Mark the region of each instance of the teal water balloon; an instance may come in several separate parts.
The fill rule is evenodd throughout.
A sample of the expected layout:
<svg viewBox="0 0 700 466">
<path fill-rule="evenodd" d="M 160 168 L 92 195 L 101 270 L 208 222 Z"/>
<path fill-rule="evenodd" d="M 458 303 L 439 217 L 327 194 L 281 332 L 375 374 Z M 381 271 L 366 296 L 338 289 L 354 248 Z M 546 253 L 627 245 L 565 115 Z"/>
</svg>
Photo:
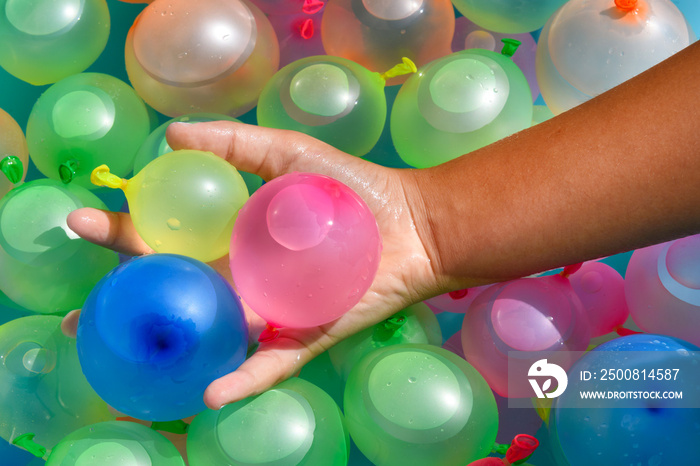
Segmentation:
<svg viewBox="0 0 700 466">
<path fill-rule="evenodd" d="M 257 108 L 257 119 L 260 126 L 293 130 L 305 133 L 330 144 L 343 151 L 358 156 L 366 155 L 378 141 L 383 129 L 387 113 L 386 98 L 384 94 L 385 79 L 379 73 L 370 71 L 364 67 L 348 59 L 324 55 L 304 58 L 291 63 L 275 74 L 262 91 Z"/>
<path fill-rule="evenodd" d="M 227 405 L 217 411 L 207 410 L 196 416 L 189 427 L 187 443 L 188 458 L 190 466 L 208 466 L 218 464 L 249 466 L 265 464 L 270 465 L 347 465 L 349 450 L 349 439 L 341 411 L 329 395 L 311 383 L 299 378 L 291 378 L 258 395 Z"/>
<path fill-rule="evenodd" d="M 74 431 L 62 439 L 52 450 L 46 461 L 46 466 L 65 466 L 69 465 L 82 466 L 96 465 L 107 466 L 129 465 L 138 466 L 184 466 L 185 462 L 175 446 L 163 435 L 150 428 L 138 423 L 126 421 L 107 421 L 86 426 Z"/>
<path fill-rule="evenodd" d="M 21 435 L 31 433 L 36 434 L 36 441 L 49 449 L 71 432 L 86 425 L 113 419 L 106 404 L 91 388 L 81 370 L 76 347 L 76 341 L 65 336 L 60 329 L 61 318 L 56 316 L 39 316 L 35 315 L 16 319 L 0 326 L 0 413 L 0 437 L 10 442 Z"/>
<path fill-rule="evenodd" d="M 68 76 L 84 71 L 98 58 L 106 46 L 110 30 L 110 16 L 106 0 L 1 0 L 0 5 L 0 66 L 16 77 L 34 85 L 43 85 L 56 82 Z"/>
<path fill-rule="evenodd" d="M 393 104 L 390 121 L 392 139 L 399 156 L 410 166 L 422 168 L 438 165 L 501 139 L 531 125 L 533 108 L 531 92 L 524 74 L 508 56 L 508 47 L 504 47 L 504 54 L 482 49 L 468 49 L 445 56 L 430 63 L 409 78 L 401 88 Z"/>
<path fill-rule="evenodd" d="M 448 351 L 431 345 L 403 344 L 380 348 L 366 355 L 353 369 L 346 384 L 344 406 L 347 424 L 352 439 L 365 456 L 375 465 L 441 465 L 464 464 L 488 455 L 494 443 L 498 427 L 497 407 L 492 392 L 481 375 L 463 359 Z"/>
<path fill-rule="evenodd" d="M 72 211 L 82 207 L 106 208 L 103 202 L 89 191 L 76 185 L 64 185 L 59 181 L 47 179 L 38 179 L 26 183 L 14 189 L 0 200 L 0 290 L 18 305 L 35 312 L 44 313 L 64 313 L 81 307 L 93 286 L 119 262 L 115 252 L 88 242 L 77 235 L 67 226 L 66 217 Z"/>
<path fill-rule="evenodd" d="M 442 345 L 442 333 L 437 319 L 434 312 L 424 303 L 417 303 L 406 308 L 374 326 L 361 331 L 339 342 L 328 350 L 329 355 L 333 365 L 345 381 L 347 379 L 353 367 L 367 354 L 375 349 L 391 345 L 408 343 L 427 344 L 438 346 Z"/>
<path fill-rule="evenodd" d="M 150 118 L 145 104 L 129 85 L 117 78 L 103 73 L 82 73 L 65 78 L 49 87 L 34 104 L 28 120 L 26 134 L 30 157 L 37 167 L 46 177 L 76 184 L 89 189 L 96 189 L 90 182 L 91 171 L 100 164 L 109 164 L 113 171 L 123 177 L 132 171 L 136 152 L 150 131 Z"/>
<path fill-rule="evenodd" d="M 135 156 L 133 172 L 136 174 L 142 170 L 146 165 L 159 156 L 173 151 L 167 141 L 165 136 L 167 128 L 171 123 L 178 122 L 195 123 L 200 122 L 223 121 L 240 121 L 227 115 L 211 113 L 194 113 L 179 116 L 171 119 L 160 125 L 150 133 L 148 137 L 144 140 Z M 250 195 L 261 186 L 263 181 L 260 176 L 238 170 L 239 174 L 243 177 L 248 189 Z"/>
</svg>

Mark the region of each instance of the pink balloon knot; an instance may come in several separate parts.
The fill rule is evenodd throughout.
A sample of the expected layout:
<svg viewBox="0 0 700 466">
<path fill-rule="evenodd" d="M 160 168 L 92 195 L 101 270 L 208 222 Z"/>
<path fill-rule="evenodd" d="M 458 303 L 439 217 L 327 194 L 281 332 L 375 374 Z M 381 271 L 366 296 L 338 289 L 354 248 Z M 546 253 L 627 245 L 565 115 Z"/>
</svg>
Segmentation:
<svg viewBox="0 0 700 466">
<path fill-rule="evenodd" d="M 539 445 L 539 441 L 533 436 L 526 434 L 519 434 L 516 435 L 506 453 L 506 464 L 510 465 L 527 458 L 532 455 L 535 450 Z"/>
<path fill-rule="evenodd" d="M 311 39 L 314 35 L 315 30 L 313 20 L 309 18 L 303 21 L 299 27 L 301 36 L 302 38 L 307 40 Z"/>
<path fill-rule="evenodd" d="M 582 262 L 580 263 L 572 264 L 565 267 L 564 268 L 560 274 L 562 277 L 567 278 L 574 273 L 580 269 L 583 264 Z"/>
<path fill-rule="evenodd" d="M 641 334 L 645 332 L 640 332 L 625 328 L 626 327 L 619 326 L 614 329 L 616 333 L 620 336 L 627 336 L 637 334 Z"/>
<path fill-rule="evenodd" d="M 263 343 L 269 342 L 274 340 L 278 338 L 280 333 L 279 329 L 274 327 L 269 324 L 267 324 L 265 329 L 263 330 L 258 338 L 258 342 Z"/>
<path fill-rule="evenodd" d="M 467 296 L 468 292 L 468 289 L 464 289 L 460 290 L 457 290 L 449 292 L 448 295 L 454 300 L 458 300 L 463 298 Z"/>
<path fill-rule="evenodd" d="M 302 7 L 302 11 L 307 14 L 314 14 L 318 12 L 325 6 L 325 2 L 317 0 L 304 0 L 304 3 Z"/>
</svg>

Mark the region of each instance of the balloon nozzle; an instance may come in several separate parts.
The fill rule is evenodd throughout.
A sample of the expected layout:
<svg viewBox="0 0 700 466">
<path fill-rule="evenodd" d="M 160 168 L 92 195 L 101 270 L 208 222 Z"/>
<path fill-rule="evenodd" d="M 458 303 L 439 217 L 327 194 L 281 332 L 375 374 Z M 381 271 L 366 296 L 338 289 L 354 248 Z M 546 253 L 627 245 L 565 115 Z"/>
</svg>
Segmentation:
<svg viewBox="0 0 700 466">
<path fill-rule="evenodd" d="M 150 427 L 154 430 L 159 431 L 167 432 L 177 434 L 186 434 L 190 425 L 183 420 L 174 420 L 172 421 L 153 421 Z"/>
<path fill-rule="evenodd" d="M 521 45 L 521 41 L 511 38 L 504 38 L 500 41 L 504 44 L 501 53 L 501 54 L 511 58 L 515 53 L 520 45 Z"/>
<path fill-rule="evenodd" d="M 391 78 L 399 76 L 417 72 L 417 67 L 413 61 L 407 57 L 402 57 L 402 63 L 396 65 L 390 69 L 380 75 L 385 81 Z"/>
<path fill-rule="evenodd" d="M 97 186 L 104 186 L 115 189 L 124 189 L 128 181 L 110 173 L 108 166 L 103 164 L 97 167 L 92 171 L 90 179 L 93 184 Z"/>
<path fill-rule="evenodd" d="M 639 0 L 614 0 L 616 7 L 622 10 L 626 11 L 630 11 L 635 9 L 637 5 L 638 1 Z"/>
<path fill-rule="evenodd" d="M 524 461 L 532 455 L 539 445 L 539 441 L 533 436 L 526 434 L 519 434 L 516 435 L 506 453 L 506 458 L 507 464 L 518 464 Z"/>
<path fill-rule="evenodd" d="M 258 338 L 258 342 L 263 343 L 269 342 L 274 340 L 278 338 L 280 333 L 279 329 L 275 327 L 268 323 L 265 329 L 263 330 Z"/>
<path fill-rule="evenodd" d="M 21 181 L 24 170 L 23 164 L 17 156 L 9 155 L 0 160 L 0 169 L 6 176 L 11 183 L 15 184 Z"/>
<path fill-rule="evenodd" d="M 61 163 L 58 168 L 59 177 L 61 181 L 65 184 L 69 183 L 73 180 L 76 175 L 79 164 L 76 160 L 69 160 L 68 161 Z"/>
<path fill-rule="evenodd" d="M 42 458 L 47 454 L 47 449 L 34 441 L 35 433 L 26 433 L 17 437 L 12 440 L 12 444 L 16 445 L 24 449 L 36 457 Z"/>
<path fill-rule="evenodd" d="M 378 341 L 384 341 L 388 340 L 395 335 L 396 331 L 404 325 L 406 321 L 406 316 L 402 314 L 398 314 L 385 320 L 379 324 L 375 328 L 374 335 L 374 339 Z"/>
</svg>

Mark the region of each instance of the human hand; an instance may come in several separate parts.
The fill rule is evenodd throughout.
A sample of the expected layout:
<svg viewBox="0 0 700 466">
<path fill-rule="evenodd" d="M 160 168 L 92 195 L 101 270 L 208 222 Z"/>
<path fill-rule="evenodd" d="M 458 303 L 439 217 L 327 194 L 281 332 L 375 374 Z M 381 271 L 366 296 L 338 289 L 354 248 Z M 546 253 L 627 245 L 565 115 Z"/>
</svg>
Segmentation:
<svg viewBox="0 0 700 466">
<path fill-rule="evenodd" d="M 168 128 L 167 139 L 173 149 L 194 149 L 210 151 L 222 157 L 241 170 L 256 174 L 267 180 L 292 172 L 314 172 L 332 177 L 352 188 L 363 198 L 375 215 L 383 240 L 382 256 L 375 280 L 360 302 L 339 319 L 318 327 L 301 329 L 283 328 L 277 339 L 261 343 L 255 352 L 235 371 L 212 382 L 205 392 L 204 399 L 208 407 L 216 409 L 224 405 L 261 392 L 295 374 L 304 364 L 342 339 L 385 319 L 408 305 L 444 291 L 445 284 L 437 269 L 425 224 L 419 188 L 412 171 L 387 168 L 341 152 L 326 144 L 300 133 L 269 129 L 232 122 L 212 122 L 192 124 L 173 124 Z M 92 242 L 126 254 L 139 255 L 153 252 L 137 234 L 128 214 L 84 208 L 69 214 L 68 226 L 79 235 Z M 253 340 L 257 338 L 265 325 L 264 321 L 246 307 L 246 315 Z M 209 264 L 231 281 L 227 256 Z M 71 313 L 63 324 L 69 333 L 77 327 L 77 313 Z"/>
</svg>

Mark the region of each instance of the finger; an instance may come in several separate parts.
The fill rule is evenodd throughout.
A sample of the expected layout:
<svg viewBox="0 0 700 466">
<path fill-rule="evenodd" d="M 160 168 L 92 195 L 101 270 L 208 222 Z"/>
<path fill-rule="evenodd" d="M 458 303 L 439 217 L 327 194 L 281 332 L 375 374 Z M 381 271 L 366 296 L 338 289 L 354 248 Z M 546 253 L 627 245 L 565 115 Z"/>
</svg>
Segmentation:
<svg viewBox="0 0 700 466">
<path fill-rule="evenodd" d="M 60 325 L 62 333 L 66 336 L 70 338 L 76 338 L 77 332 L 77 328 L 80 314 L 81 310 L 73 310 L 67 313 L 62 320 Z"/>
<path fill-rule="evenodd" d="M 311 357 L 311 352 L 295 340 L 281 337 L 266 346 L 263 345 L 238 368 L 234 371 L 212 382 L 205 391 L 204 398 L 205 404 L 212 409 L 216 410 L 227 404 L 235 402 L 250 396 L 259 394 L 295 374 Z"/>
<path fill-rule="evenodd" d="M 130 215 L 122 212 L 113 212 L 90 208 L 80 208 L 70 213 L 67 218 L 68 227 L 85 240 L 127 255 L 140 255 L 154 252 L 151 248 L 143 241 L 134 228 Z"/>
<path fill-rule="evenodd" d="M 238 169 L 259 175 L 266 180 L 294 171 L 323 173 L 332 176 L 340 171 L 341 162 L 356 164 L 370 164 L 363 160 L 344 153 L 323 142 L 299 132 L 267 128 L 230 121 L 216 121 L 201 123 L 174 123 L 169 126 L 166 134 L 169 145 L 174 149 L 193 149 L 210 151 L 226 159 Z"/>
</svg>

